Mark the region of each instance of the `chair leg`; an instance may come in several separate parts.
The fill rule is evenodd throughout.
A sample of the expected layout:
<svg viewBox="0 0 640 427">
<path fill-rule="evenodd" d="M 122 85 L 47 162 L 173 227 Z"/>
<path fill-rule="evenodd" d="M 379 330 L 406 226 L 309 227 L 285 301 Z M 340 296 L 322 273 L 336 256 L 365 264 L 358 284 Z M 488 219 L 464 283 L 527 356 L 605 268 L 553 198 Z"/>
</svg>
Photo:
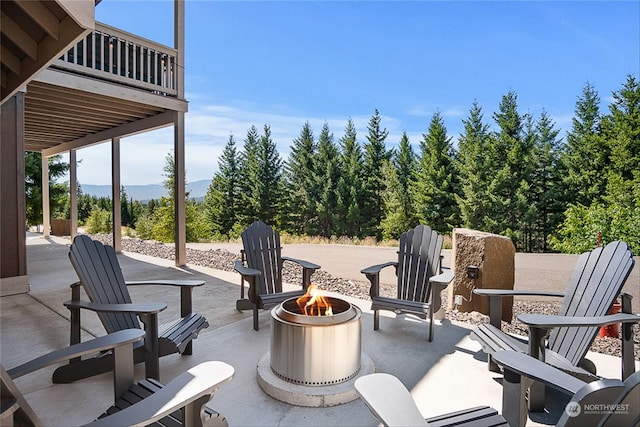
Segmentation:
<svg viewBox="0 0 640 427">
<path fill-rule="evenodd" d="M 543 412 L 545 407 L 545 385 L 538 382 L 534 382 L 529 386 L 528 401 L 529 412 Z"/>
<path fill-rule="evenodd" d="M 429 307 L 429 330 L 428 341 L 431 342 L 432 342 L 433 336 L 433 331 L 434 327 L 433 322 L 434 322 L 433 309 L 433 305 Z"/>
<path fill-rule="evenodd" d="M 378 330 L 379 328 L 379 310 L 374 310 L 374 330 Z"/>
<path fill-rule="evenodd" d="M 259 331 L 259 309 L 257 304 L 254 304 L 253 307 L 253 328 L 255 331 Z"/>
</svg>

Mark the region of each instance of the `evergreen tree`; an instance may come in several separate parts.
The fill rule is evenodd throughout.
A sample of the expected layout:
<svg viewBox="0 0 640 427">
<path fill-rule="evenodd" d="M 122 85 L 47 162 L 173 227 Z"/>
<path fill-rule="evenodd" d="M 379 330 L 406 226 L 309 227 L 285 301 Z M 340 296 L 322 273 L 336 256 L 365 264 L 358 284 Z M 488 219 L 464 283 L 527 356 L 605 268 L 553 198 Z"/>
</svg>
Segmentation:
<svg viewBox="0 0 640 427">
<path fill-rule="evenodd" d="M 232 237 L 231 233 L 237 221 L 238 214 L 239 182 L 238 157 L 236 147 L 236 143 L 233 135 L 230 135 L 228 141 L 218 162 L 218 171 L 214 176 L 205 196 L 203 203 L 208 224 L 212 234 L 217 239 L 228 239 Z"/>
<path fill-rule="evenodd" d="M 384 189 L 384 179 L 382 168 L 384 161 L 390 159 L 391 152 L 386 149 L 385 141 L 388 134 L 388 130 L 381 128 L 381 117 L 378 110 L 376 109 L 368 124 L 368 129 L 367 142 L 364 147 L 364 191 L 365 197 L 363 205 L 363 212 L 366 212 L 364 231 L 365 235 L 374 235 L 378 241 L 382 236 L 380 225 L 384 215 L 384 210 L 382 197 Z"/>
<path fill-rule="evenodd" d="M 407 230 L 416 226 L 418 222 L 414 210 L 414 203 L 411 194 L 410 187 L 415 178 L 417 167 L 417 160 L 416 155 L 411 145 L 407 134 L 403 131 L 399 144 L 397 153 L 393 158 L 393 164 L 397 173 L 400 192 L 400 200 L 402 211 L 403 222 L 400 226 L 406 231 Z"/>
<path fill-rule="evenodd" d="M 283 168 L 282 164 L 282 160 L 277 151 L 277 147 L 271 136 L 270 126 L 264 125 L 264 133 L 260 139 L 260 149 L 261 171 L 260 175 L 263 185 L 260 196 L 260 218 L 266 222 L 270 222 L 280 229 L 284 218 L 282 216 L 283 207 L 282 204 L 282 199 L 284 192 L 282 172 Z"/>
<path fill-rule="evenodd" d="M 28 226 L 37 226 L 43 223 L 42 200 L 42 154 L 35 152 L 25 152 L 25 187 L 26 221 Z M 61 155 L 57 155 L 48 157 L 49 193 L 49 205 L 52 218 L 60 217 L 64 212 L 69 200 L 69 188 L 67 183 L 57 183 L 56 179 L 61 177 L 69 170 L 69 164 L 61 161 Z"/>
<path fill-rule="evenodd" d="M 392 161 L 385 161 L 382 168 L 385 179 L 385 189 L 382 197 L 384 205 L 385 216 L 381 222 L 380 226 L 382 233 L 382 238 L 386 240 L 395 239 L 399 239 L 400 235 L 412 227 L 412 219 L 407 216 L 407 206 L 403 203 L 406 196 L 406 192 L 403 186 L 400 178 L 399 169 L 395 167 Z"/>
<path fill-rule="evenodd" d="M 567 135 L 567 145 L 563 154 L 563 161 L 566 172 L 564 180 L 568 190 L 569 202 L 589 206 L 591 202 L 599 200 L 605 192 L 606 182 L 604 178 L 607 167 L 608 151 L 605 141 L 601 134 L 600 123 L 601 119 L 599 110 L 600 98 L 596 90 L 591 84 L 587 83 L 583 90 L 582 96 L 578 99 L 575 109 L 575 116 L 572 121 L 572 129 Z"/>
<path fill-rule="evenodd" d="M 338 182 L 337 190 L 338 194 L 337 200 L 338 222 L 339 227 L 338 234 L 342 236 L 359 237 L 364 237 L 363 224 L 363 217 L 364 185 L 362 173 L 362 151 L 357 139 L 357 133 L 352 119 L 349 119 L 346 125 L 344 135 L 340 140 L 340 150 L 341 154 L 340 163 L 340 167 L 341 173 Z"/>
<path fill-rule="evenodd" d="M 459 193 L 456 193 L 456 199 L 460 212 L 462 226 L 474 229 L 483 229 L 485 222 L 485 218 L 489 213 L 488 195 L 487 191 L 490 178 L 492 174 L 487 165 L 486 155 L 490 141 L 489 126 L 483 122 L 482 108 L 474 101 L 470 110 L 468 119 L 463 120 L 464 131 L 459 140 L 456 165 L 459 172 L 460 188 Z"/>
<path fill-rule="evenodd" d="M 412 189 L 412 193 L 418 219 L 420 223 L 428 224 L 431 228 L 440 233 L 448 233 L 458 221 L 458 211 L 455 199 L 455 169 L 453 161 L 453 151 L 450 137 L 447 137 L 447 132 L 440 112 L 436 112 L 433 116 L 429 128 L 428 133 L 423 135 L 423 139 L 420 144 L 421 150 L 417 172 Z"/>
<path fill-rule="evenodd" d="M 566 201 L 564 200 L 563 177 L 565 175 L 560 158 L 562 150 L 562 141 L 558 138 L 559 130 L 555 129 L 555 125 L 544 109 L 535 127 L 535 146 L 533 152 L 533 164 L 535 168 L 532 175 L 530 199 L 536 212 L 532 240 L 529 245 L 529 250 L 547 252 L 549 239 L 563 219 L 563 213 L 566 208 Z"/>
<path fill-rule="evenodd" d="M 259 218 L 259 188 L 255 186 L 259 184 L 260 176 L 259 145 L 260 137 L 256 127 L 253 124 L 248 131 L 244 143 L 243 150 L 239 156 L 240 194 L 240 224 L 243 229 Z"/>
<path fill-rule="evenodd" d="M 339 152 L 333 140 L 333 135 L 330 131 L 327 122 L 322 127 L 318 142 L 318 151 L 315 161 L 316 180 L 315 184 L 319 197 L 316 203 L 316 209 L 318 221 L 318 231 L 320 236 L 329 237 L 336 235 L 338 231 L 336 226 L 338 205 L 337 196 L 337 187 L 340 174 L 339 165 Z"/>
<path fill-rule="evenodd" d="M 281 212 L 283 191 L 282 168 L 282 161 L 278 154 L 276 146 L 271 137 L 270 127 L 265 124 L 263 135 L 259 135 L 256 127 L 252 126 L 249 130 L 245 140 L 244 151 L 241 156 L 241 184 L 243 212 L 242 218 L 244 227 L 257 220 L 273 225 L 277 228 L 281 228 L 282 221 Z"/>
<path fill-rule="evenodd" d="M 622 205 L 631 209 L 635 208 L 640 209 L 638 202 L 638 194 L 640 190 L 640 83 L 633 75 L 629 75 L 626 81 L 621 89 L 613 92 L 613 101 L 609 106 L 609 114 L 602 118 L 602 128 L 608 149 L 609 155 L 606 192 L 605 200 L 609 203 Z M 640 228 L 637 233 L 640 239 Z"/>
<path fill-rule="evenodd" d="M 175 238 L 175 187 L 176 167 L 174 157 L 169 153 L 165 158 L 164 174 L 165 178 L 163 185 L 167 189 L 169 196 L 161 198 L 159 205 L 155 210 L 152 216 L 149 219 L 153 222 L 151 228 L 154 239 L 165 242 L 173 242 Z M 189 199 L 189 192 L 185 192 L 185 215 L 186 237 L 186 242 L 195 242 L 207 237 L 204 216 L 198 208 L 193 200 Z M 183 186 L 187 184 L 185 179 Z"/>
<path fill-rule="evenodd" d="M 314 181 L 315 171 L 314 159 L 317 153 L 317 148 L 312 129 L 307 121 L 303 127 L 299 137 L 293 140 L 293 144 L 285 167 L 286 172 L 289 201 L 288 205 L 287 229 L 295 234 L 305 234 L 312 235 L 316 233 L 318 225 L 315 204 L 318 199 L 317 186 Z"/>
<path fill-rule="evenodd" d="M 512 91 L 503 96 L 497 112 L 493 116 L 500 129 L 491 137 L 488 153 L 488 166 L 494 175 L 489 186 L 489 194 L 490 210 L 485 218 L 485 226 L 487 231 L 505 235 L 512 239 L 517 249 L 521 249 L 524 242 L 521 226 L 529 207 L 527 195 L 529 190 L 529 183 L 531 171 L 530 160 L 532 147 L 530 138 L 525 138 L 523 134 L 523 117 L 517 112 L 517 95 Z"/>
</svg>

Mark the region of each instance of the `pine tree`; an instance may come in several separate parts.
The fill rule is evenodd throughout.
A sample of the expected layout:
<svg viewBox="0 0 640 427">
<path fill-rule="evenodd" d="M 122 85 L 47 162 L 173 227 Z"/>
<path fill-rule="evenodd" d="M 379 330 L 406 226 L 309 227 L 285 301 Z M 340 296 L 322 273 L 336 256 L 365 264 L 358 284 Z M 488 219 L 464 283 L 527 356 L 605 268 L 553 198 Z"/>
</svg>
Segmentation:
<svg viewBox="0 0 640 427">
<path fill-rule="evenodd" d="M 386 240 L 395 239 L 399 239 L 400 235 L 412 227 L 411 219 L 407 217 L 407 207 L 404 200 L 406 195 L 400 178 L 399 169 L 395 167 L 392 161 L 385 161 L 383 164 L 383 174 L 385 178 L 385 189 L 383 193 L 383 199 L 385 216 L 381 222 L 380 226 L 382 233 L 382 238 Z"/>
<path fill-rule="evenodd" d="M 527 198 L 531 169 L 529 162 L 532 148 L 531 143 L 531 138 L 525 138 L 523 134 L 523 117 L 517 112 L 517 95 L 512 91 L 503 96 L 497 112 L 493 116 L 500 129 L 491 136 L 488 154 L 488 161 L 487 165 L 494 175 L 489 185 L 489 197 L 490 209 L 485 219 L 486 231 L 505 235 L 513 240 L 516 248 L 521 249 L 523 238 L 520 228 L 528 207 Z"/>
<path fill-rule="evenodd" d="M 564 180 L 567 188 L 570 203 L 578 203 L 588 207 L 594 201 L 599 201 L 605 192 L 606 184 L 605 176 L 608 158 L 608 148 L 601 132 L 600 126 L 601 116 L 599 110 L 600 98 L 596 90 L 591 84 L 587 83 L 583 90 L 582 96 L 578 99 L 575 109 L 575 116 L 572 121 L 572 129 L 567 135 L 567 145 L 562 159 L 567 172 Z"/>
<path fill-rule="evenodd" d="M 242 157 L 243 174 L 242 178 L 243 202 L 245 206 L 244 219 L 247 225 L 254 221 L 259 220 L 281 229 L 282 219 L 282 211 L 283 184 L 282 171 L 282 161 L 277 151 L 277 147 L 271 137 L 270 127 L 265 124 L 263 135 L 259 135 L 256 128 L 252 126 L 248 132 Z"/>
<path fill-rule="evenodd" d="M 218 162 L 218 171 L 214 176 L 205 196 L 203 204 L 209 228 L 215 239 L 228 239 L 232 237 L 232 231 L 238 219 L 239 189 L 239 181 L 238 156 L 234 136 L 230 135 L 228 141 Z"/>
<path fill-rule="evenodd" d="M 248 131 L 244 143 L 243 150 L 239 156 L 240 194 L 240 208 L 239 215 L 241 227 L 246 227 L 256 220 L 260 219 L 259 216 L 260 172 L 259 147 L 260 136 L 255 125 L 252 125 Z"/>
<path fill-rule="evenodd" d="M 566 208 L 565 193 L 562 180 L 565 174 L 561 162 L 560 157 L 562 150 L 562 141 L 558 137 L 559 131 L 544 109 L 537 122 L 535 130 L 535 146 L 533 152 L 533 164 L 535 168 L 532 175 L 531 190 L 531 201 L 536 211 L 534 233 L 530 247 L 531 251 L 548 252 L 548 240 L 563 219 L 563 213 Z"/>
<path fill-rule="evenodd" d="M 285 169 L 287 181 L 288 195 L 286 229 L 295 234 L 305 234 L 312 235 L 317 232 L 317 216 L 315 210 L 315 203 L 319 196 L 316 192 L 317 187 L 314 182 L 315 170 L 314 159 L 317 153 L 317 148 L 312 129 L 307 121 L 303 127 L 298 138 L 294 139 Z"/>
<path fill-rule="evenodd" d="M 427 224 L 433 229 L 441 233 L 448 233 L 458 221 L 458 211 L 455 199 L 455 167 L 453 161 L 453 148 L 440 112 L 436 112 L 433 116 L 427 134 L 423 134 L 423 138 L 420 143 L 421 151 L 415 180 L 413 184 L 412 193 L 418 219 L 422 223 Z"/>
<path fill-rule="evenodd" d="M 484 218 L 488 215 L 489 210 L 487 189 L 488 189 L 491 172 L 487 166 L 486 155 L 490 141 L 489 128 L 488 124 L 483 123 L 483 116 L 481 107 L 474 100 L 467 119 L 463 120 L 464 131 L 459 140 L 456 165 L 459 172 L 460 190 L 456 194 L 456 199 L 460 212 L 462 226 L 474 229 L 483 229 L 485 222 Z"/>
<path fill-rule="evenodd" d="M 414 227 L 418 222 L 414 210 L 414 205 L 410 188 L 415 179 L 417 164 L 416 156 L 410 143 L 407 135 L 404 131 L 399 142 L 398 150 L 393 150 L 392 160 L 384 163 L 383 172 L 385 189 L 383 193 L 384 209 L 384 217 L 381 224 L 383 239 L 397 239 L 402 232 Z"/>
<path fill-rule="evenodd" d="M 613 101 L 609 106 L 609 114 L 603 117 L 602 122 L 603 133 L 608 147 L 609 156 L 606 193 L 605 199 L 610 203 L 619 203 L 631 207 L 634 203 L 633 196 L 640 192 L 640 83 L 633 75 L 629 75 L 626 81 L 621 89 L 613 92 Z"/>
<path fill-rule="evenodd" d="M 365 182 L 364 191 L 365 197 L 363 206 L 363 210 L 366 214 L 364 230 L 364 234 L 375 236 L 377 240 L 381 240 L 382 235 L 380 225 L 384 215 L 383 201 L 382 197 L 384 189 L 384 178 L 382 170 L 384 161 L 390 159 L 391 154 L 386 148 L 385 141 L 388 135 L 388 130 L 381 128 L 381 117 L 378 110 L 376 109 L 368 124 L 368 129 L 367 142 L 364 147 L 364 171 Z"/>
<path fill-rule="evenodd" d="M 322 127 L 318 142 L 318 151 L 315 162 L 316 180 L 316 186 L 319 196 L 316 205 L 316 209 L 319 229 L 318 230 L 320 236 L 329 237 L 336 234 L 337 210 L 338 205 L 337 198 L 337 187 L 340 174 L 339 167 L 339 152 L 333 141 L 333 134 L 331 134 L 327 122 Z"/>
<path fill-rule="evenodd" d="M 162 197 L 150 220 L 152 221 L 152 234 L 154 239 L 165 242 L 173 242 L 175 237 L 175 185 L 176 169 L 174 157 L 170 153 L 165 156 L 164 174 L 165 178 L 163 184 L 169 193 L 169 197 Z M 186 242 L 194 242 L 207 237 L 204 216 L 197 207 L 194 201 L 189 198 L 189 192 L 185 192 L 185 215 L 186 237 Z M 183 185 L 187 186 L 186 178 Z"/>
<path fill-rule="evenodd" d="M 337 233 L 342 236 L 359 237 L 364 237 L 363 226 L 363 214 L 364 186 L 362 172 L 362 151 L 357 139 L 357 133 L 352 119 L 349 119 L 346 125 L 344 135 L 340 140 L 340 150 L 341 154 L 340 163 L 340 175 L 337 188 L 338 195 L 337 199 L 338 223 L 340 227 Z"/>
<path fill-rule="evenodd" d="M 415 217 L 414 204 L 410 190 L 411 183 L 414 181 L 417 168 L 417 160 L 416 155 L 411 145 L 407 134 L 403 131 L 399 144 L 397 153 L 393 159 L 393 164 L 397 172 L 399 182 L 401 191 L 401 201 L 403 212 L 404 223 L 402 225 L 406 230 L 413 228 L 417 225 L 417 218 Z"/>
<path fill-rule="evenodd" d="M 37 226 L 43 223 L 42 202 L 42 154 L 35 152 L 25 152 L 25 163 L 26 221 L 28 226 Z M 57 183 L 56 179 L 64 175 L 69 170 L 69 164 L 61 161 L 61 155 L 47 157 L 48 164 L 49 182 L 50 211 L 52 217 L 58 217 L 64 210 L 69 201 L 69 187 L 67 183 Z"/>
</svg>

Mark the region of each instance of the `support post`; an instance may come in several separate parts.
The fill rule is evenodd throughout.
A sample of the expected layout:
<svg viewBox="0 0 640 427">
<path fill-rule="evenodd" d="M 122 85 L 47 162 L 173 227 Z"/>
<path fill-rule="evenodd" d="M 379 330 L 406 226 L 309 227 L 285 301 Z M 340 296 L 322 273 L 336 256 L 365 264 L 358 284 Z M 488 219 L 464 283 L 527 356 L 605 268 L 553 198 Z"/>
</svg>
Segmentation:
<svg viewBox="0 0 640 427">
<path fill-rule="evenodd" d="M 175 167 L 174 194 L 175 222 L 174 226 L 175 244 L 175 265 L 181 266 L 186 264 L 186 248 L 185 185 L 186 181 L 185 172 L 185 143 L 184 112 L 176 111 L 174 119 L 174 163 Z M 185 40 L 185 4 L 184 0 L 175 0 L 174 5 L 174 42 L 177 53 L 175 74 L 176 76 L 176 87 L 178 99 L 184 99 L 185 91 L 184 92 Z"/>
<path fill-rule="evenodd" d="M 71 242 L 77 233 L 78 223 L 78 201 L 77 196 L 78 192 L 77 177 L 77 161 L 76 150 L 70 150 L 69 155 L 69 168 L 70 184 L 69 182 L 70 190 L 70 218 L 71 228 L 70 232 Z"/>
<path fill-rule="evenodd" d="M 42 201 L 43 223 L 43 237 L 50 237 L 50 206 L 49 183 L 49 172 L 48 157 L 42 154 L 41 157 L 41 166 L 42 174 L 41 181 Z"/>
<path fill-rule="evenodd" d="M 112 226 L 113 246 L 116 253 L 122 253 L 121 232 L 121 206 L 120 191 L 121 187 L 120 174 L 120 137 L 115 137 L 111 139 L 112 159 Z"/>
</svg>

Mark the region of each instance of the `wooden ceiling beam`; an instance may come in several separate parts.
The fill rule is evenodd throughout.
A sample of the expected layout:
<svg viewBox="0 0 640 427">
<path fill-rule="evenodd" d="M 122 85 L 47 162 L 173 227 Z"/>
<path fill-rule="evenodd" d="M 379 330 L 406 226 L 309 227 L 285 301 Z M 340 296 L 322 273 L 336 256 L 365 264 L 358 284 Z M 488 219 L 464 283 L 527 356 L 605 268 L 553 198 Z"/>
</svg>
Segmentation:
<svg viewBox="0 0 640 427">
<path fill-rule="evenodd" d="M 20 60 L 8 49 L 2 44 L 1 52 L 2 62 L 6 67 L 8 67 L 11 72 L 16 74 L 20 74 L 21 68 Z"/>
<path fill-rule="evenodd" d="M 11 19 L 12 18 L 3 12 L 0 13 L 1 25 L 1 32 L 34 61 L 37 61 L 38 53 L 38 43 L 26 32 L 22 29 L 20 25 Z"/>
<path fill-rule="evenodd" d="M 15 3 L 40 26 L 48 34 L 57 41 L 59 40 L 59 27 L 60 23 L 56 16 L 40 2 L 36 1 L 19 1 Z"/>
</svg>

